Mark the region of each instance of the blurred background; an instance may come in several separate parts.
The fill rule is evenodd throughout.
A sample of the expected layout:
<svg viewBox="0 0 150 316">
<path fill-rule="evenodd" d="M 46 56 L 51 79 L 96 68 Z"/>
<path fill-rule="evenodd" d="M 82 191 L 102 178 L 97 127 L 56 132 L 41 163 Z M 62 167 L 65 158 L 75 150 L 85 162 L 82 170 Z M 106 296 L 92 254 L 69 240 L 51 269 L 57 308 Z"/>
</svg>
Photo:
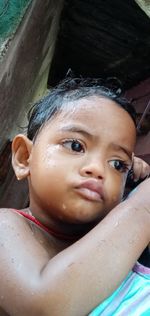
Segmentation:
<svg viewBox="0 0 150 316">
<path fill-rule="evenodd" d="M 63 0 L 0 0 L 0 127 L 0 207 L 11 207 L 22 208 L 28 204 L 28 193 L 25 181 L 17 183 L 11 165 L 11 140 L 17 132 L 24 132 L 27 121 L 27 112 L 33 102 L 43 95 L 66 75 L 67 71 L 71 68 L 75 75 L 85 77 L 118 78 L 125 96 L 132 101 L 137 112 L 138 126 L 138 139 L 135 154 L 150 163 L 150 4 L 149 0 Z"/>
</svg>

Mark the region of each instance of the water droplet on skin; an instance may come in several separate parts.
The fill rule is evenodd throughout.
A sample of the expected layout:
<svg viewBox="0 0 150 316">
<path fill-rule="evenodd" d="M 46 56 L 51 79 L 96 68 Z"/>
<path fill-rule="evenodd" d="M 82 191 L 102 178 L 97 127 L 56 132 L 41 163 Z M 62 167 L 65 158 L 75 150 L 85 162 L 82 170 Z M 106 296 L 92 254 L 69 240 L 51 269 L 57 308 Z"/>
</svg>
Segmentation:
<svg viewBox="0 0 150 316">
<path fill-rule="evenodd" d="M 133 244 L 134 242 L 134 240 L 129 240 L 129 244 Z"/>
<path fill-rule="evenodd" d="M 22 269 L 22 265 L 21 262 L 18 266 L 17 264 L 17 270 L 21 270 Z"/>
<path fill-rule="evenodd" d="M 54 155 L 56 151 L 57 153 L 59 146 L 60 148 L 60 144 L 54 144 L 56 145 L 52 144 L 54 145 L 48 145 L 46 149 L 46 152 L 43 158 L 43 161 L 46 167 L 49 168 L 49 166 L 54 167 L 56 167 L 56 159 L 54 159 Z"/>
<path fill-rule="evenodd" d="M 4 296 L 2 294 L 0 298 L 1 298 L 2 301 L 4 298 Z"/>
<path fill-rule="evenodd" d="M 62 204 L 63 211 L 64 210 L 66 209 L 66 205 L 64 204 Z"/>
<path fill-rule="evenodd" d="M 116 228 L 119 224 L 117 221 L 115 224 L 115 226 Z"/>
</svg>

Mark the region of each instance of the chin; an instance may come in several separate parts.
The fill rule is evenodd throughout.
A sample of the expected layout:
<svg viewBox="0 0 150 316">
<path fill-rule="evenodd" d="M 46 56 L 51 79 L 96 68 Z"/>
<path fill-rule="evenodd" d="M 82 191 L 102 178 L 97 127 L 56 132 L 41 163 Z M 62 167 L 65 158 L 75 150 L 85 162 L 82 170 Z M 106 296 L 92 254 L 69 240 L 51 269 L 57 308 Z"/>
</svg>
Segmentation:
<svg viewBox="0 0 150 316">
<path fill-rule="evenodd" d="M 82 215 L 81 217 L 81 215 L 78 217 L 76 217 L 75 221 L 77 224 L 94 225 L 94 226 L 100 222 L 105 216 L 106 215 L 100 214 L 85 214 L 84 216 Z"/>
<path fill-rule="evenodd" d="M 66 212 L 65 211 L 60 214 L 59 219 L 61 222 L 78 225 L 93 226 L 91 225 L 95 226 L 98 223 L 105 217 L 108 212 L 98 203 L 99 205 L 89 202 L 83 205 L 80 200 L 80 203 L 75 204 L 73 209 L 67 205 Z"/>
</svg>

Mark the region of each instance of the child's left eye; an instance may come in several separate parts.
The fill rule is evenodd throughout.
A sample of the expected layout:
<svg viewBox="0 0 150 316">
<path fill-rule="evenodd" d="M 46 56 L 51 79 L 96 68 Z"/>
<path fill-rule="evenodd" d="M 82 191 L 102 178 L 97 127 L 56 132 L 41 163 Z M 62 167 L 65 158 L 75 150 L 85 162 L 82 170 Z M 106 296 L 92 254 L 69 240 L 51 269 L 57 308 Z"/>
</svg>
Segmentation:
<svg viewBox="0 0 150 316">
<path fill-rule="evenodd" d="M 112 160 L 110 161 L 109 162 L 109 163 L 113 168 L 122 173 L 124 173 L 128 171 L 129 171 L 130 168 L 128 164 L 121 160 Z"/>
<path fill-rule="evenodd" d="M 63 141 L 63 145 L 64 147 L 76 152 L 83 153 L 85 152 L 83 144 L 79 141 L 75 139 L 71 140 L 67 140 Z"/>
</svg>

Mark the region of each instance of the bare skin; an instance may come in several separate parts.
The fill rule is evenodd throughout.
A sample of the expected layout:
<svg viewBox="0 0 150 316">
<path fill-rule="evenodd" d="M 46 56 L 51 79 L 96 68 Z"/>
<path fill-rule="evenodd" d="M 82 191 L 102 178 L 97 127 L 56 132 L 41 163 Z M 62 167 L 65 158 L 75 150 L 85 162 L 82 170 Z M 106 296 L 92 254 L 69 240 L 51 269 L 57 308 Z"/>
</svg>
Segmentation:
<svg viewBox="0 0 150 316">
<path fill-rule="evenodd" d="M 111 294 L 122 281 L 133 266 L 140 254 L 150 241 L 150 203 L 149 190 L 150 180 L 144 181 L 129 199 L 120 203 L 123 193 L 128 170 L 132 166 L 135 142 L 136 138 L 134 125 L 129 115 L 112 101 L 99 97 L 79 100 L 77 108 L 73 115 L 69 114 L 67 109 L 57 116 L 43 128 L 33 144 L 25 135 L 18 135 L 13 142 L 13 166 L 18 179 L 28 178 L 30 194 L 30 205 L 26 212 L 30 212 L 44 224 L 56 230 L 69 236 L 73 235 L 86 234 L 74 243 L 57 239 L 34 226 L 24 218 L 11 210 L 2 209 L 0 215 L 0 253 L 1 257 L 0 274 L 0 289 L 1 307 L 0 316 L 24 316 L 29 315 L 60 316 L 85 316 L 98 304 Z"/>
</svg>

